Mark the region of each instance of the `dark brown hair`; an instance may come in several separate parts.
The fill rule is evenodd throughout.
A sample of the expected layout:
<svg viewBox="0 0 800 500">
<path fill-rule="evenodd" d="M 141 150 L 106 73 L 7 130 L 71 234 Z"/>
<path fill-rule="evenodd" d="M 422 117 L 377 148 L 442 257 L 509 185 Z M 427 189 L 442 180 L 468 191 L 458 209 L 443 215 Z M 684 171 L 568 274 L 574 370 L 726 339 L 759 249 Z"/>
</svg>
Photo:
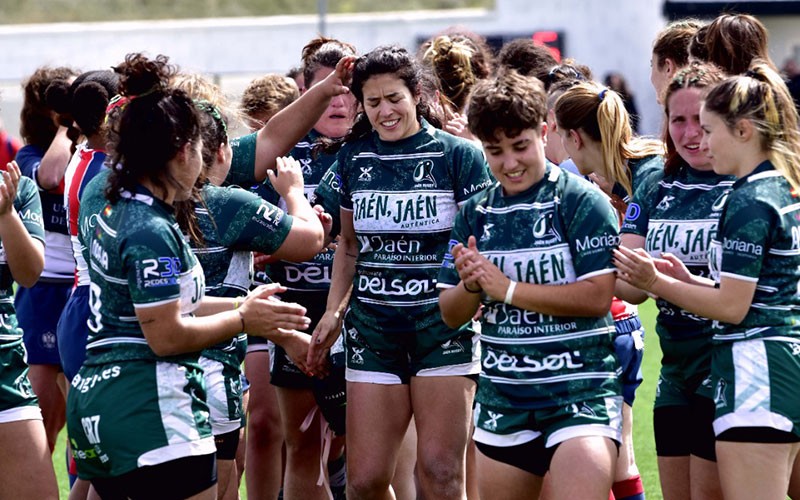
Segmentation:
<svg viewBox="0 0 800 500">
<path fill-rule="evenodd" d="M 22 83 L 24 99 L 20 115 L 20 134 L 26 144 L 37 146 L 44 150 L 49 147 L 59 127 L 54 118 L 54 111 L 47 105 L 46 94 L 47 89 L 54 81 L 61 80 L 66 84 L 79 73 L 69 67 L 40 67 L 31 76 Z"/>
<path fill-rule="evenodd" d="M 542 83 L 534 77 L 524 76 L 512 70 L 500 71 L 494 78 L 481 81 L 476 84 L 471 95 L 468 108 L 468 120 L 470 131 L 483 142 L 497 142 L 499 131 L 507 137 L 515 137 L 525 130 L 538 128 L 545 120 L 547 111 L 546 104 L 546 96 Z"/>
</svg>

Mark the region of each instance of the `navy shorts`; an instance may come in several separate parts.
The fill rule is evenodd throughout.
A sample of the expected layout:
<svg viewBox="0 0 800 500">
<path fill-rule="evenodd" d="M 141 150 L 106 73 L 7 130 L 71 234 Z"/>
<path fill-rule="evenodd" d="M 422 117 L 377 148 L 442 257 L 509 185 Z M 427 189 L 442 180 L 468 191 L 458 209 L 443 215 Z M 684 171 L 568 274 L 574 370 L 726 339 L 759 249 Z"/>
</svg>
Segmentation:
<svg viewBox="0 0 800 500">
<path fill-rule="evenodd" d="M 634 403 L 636 389 L 640 386 L 643 380 L 641 368 L 643 357 L 643 344 L 644 330 L 638 315 L 621 320 L 615 321 L 616 334 L 614 340 L 614 346 L 622 371 L 620 378 L 624 402 L 630 406 Z"/>
<path fill-rule="evenodd" d="M 19 325 L 23 330 L 23 339 L 27 352 L 27 361 L 29 365 L 37 364 L 46 365 L 61 365 L 57 339 L 57 325 L 59 317 L 70 295 L 73 282 L 56 282 L 40 281 L 31 288 L 18 287 L 15 298 L 15 307 Z"/>
<path fill-rule="evenodd" d="M 89 294 L 90 285 L 83 285 L 75 288 L 66 305 L 59 319 L 57 329 L 58 348 L 64 373 L 68 381 L 71 381 L 78 372 L 86 356 L 86 346 L 88 334 L 87 321 L 90 317 Z"/>
</svg>

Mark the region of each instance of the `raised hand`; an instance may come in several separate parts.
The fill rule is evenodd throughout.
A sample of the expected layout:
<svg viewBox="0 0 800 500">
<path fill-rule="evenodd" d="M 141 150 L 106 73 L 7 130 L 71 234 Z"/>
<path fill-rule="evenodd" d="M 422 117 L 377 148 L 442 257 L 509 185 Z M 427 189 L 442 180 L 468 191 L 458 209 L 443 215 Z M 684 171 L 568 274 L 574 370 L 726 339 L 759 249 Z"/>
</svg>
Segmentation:
<svg viewBox="0 0 800 500">
<path fill-rule="evenodd" d="M 613 262 L 618 271 L 617 276 L 624 281 L 637 288 L 647 291 L 652 291 L 651 289 L 657 280 L 659 272 L 656 267 L 654 260 L 644 249 L 640 248 L 634 250 L 621 246 L 613 252 L 614 257 Z"/>
</svg>

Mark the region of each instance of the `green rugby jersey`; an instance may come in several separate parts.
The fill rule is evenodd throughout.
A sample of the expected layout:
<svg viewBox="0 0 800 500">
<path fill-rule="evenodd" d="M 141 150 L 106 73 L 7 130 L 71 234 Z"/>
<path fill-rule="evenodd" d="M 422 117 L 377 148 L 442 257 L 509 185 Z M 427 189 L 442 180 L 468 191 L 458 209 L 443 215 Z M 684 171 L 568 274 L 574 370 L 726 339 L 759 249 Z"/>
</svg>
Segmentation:
<svg viewBox="0 0 800 500">
<path fill-rule="evenodd" d="M 137 186 L 135 192 L 123 192 L 122 198 L 114 204 L 108 203 L 99 213 L 94 230 L 89 239 L 90 301 L 91 316 L 88 321 L 87 362 L 105 362 L 130 359 L 157 359 L 147 344 L 135 313 L 135 307 L 152 307 L 179 300 L 182 313 L 189 314 L 198 307 L 203 296 L 205 285 L 203 271 L 185 240 L 174 217 L 172 207 L 155 197 L 144 186 Z"/>
<path fill-rule="evenodd" d="M 108 202 L 104 193 L 108 177 L 110 173 L 110 169 L 104 168 L 99 171 L 86 185 L 80 199 L 80 205 L 78 219 L 78 236 L 84 260 L 87 264 L 90 260 L 89 247 L 90 239 L 95 230 L 98 217 L 100 213 Z"/>
<path fill-rule="evenodd" d="M 490 184 L 491 179 L 482 151 L 471 142 L 451 135 L 423 122 L 421 130 L 410 137 L 393 142 L 382 141 L 374 131 L 367 136 L 344 146 L 338 154 L 338 167 L 341 180 L 341 205 L 343 210 L 351 211 L 359 249 L 349 313 L 371 330 L 386 333 L 402 333 L 417 332 L 435 325 L 444 327 L 438 308 L 436 280 L 459 205 Z"/>
<path fill-rule="evenodd" d="M 619 244 L 618 225 L 614 210 L 603 194 L 582 178 L 569 174 L 548 163 L 543 179 L 523 193 L 506 197 L 498 183 L 470 200 L 459 210 L 449 244 L 466 243 L 470 235 L 476 236 L 478 250 L 514 281 L 544 285 L 562 285 L 613 272 L 610 252 Z M 591 397 L 618 394 L 617 371 L 619 367 L 613 348 L 614 324 L 610 313 L 600 317 L 553 316 L 523 309 L 484 297 L 484 306 L 481 321 L 482 373 L 476 398 L 478 402 L 496 407 L 534 409 L 570 404 Z M 456 287 L 460 280 L 449 252 L 441 266 L 438 288 Z"/>
<path fill-rule="evenodd" d="M 726 342 L 753 338 L 800 337 L 800 297 L 797 292 L 800 279 L 800 200 L 792 191 L 791 185 L 774 167 L 769 161 L 764 161 L 750 174 L 736 181 L 721 214 L 717 236 L 711 241 L 710 262 L 712 277 L 717 283 L 723 275 L 757 284 L 750 310 L 739 325 L 717 322 L 713 323 L 715 341 Z"/>
<path fill-rule="evenodd" d="M 675 175 L 666 176 L 655 184 L 644 189 L 638 190 L 628 208 L 621 232 L 645 237 L 645 248 L 650 255 L 659 258 L 663 252 L 672 253 L 684 263 L 692 274 L 708 277 L 708 253 L 710 244 L 717 231 L 717 224 L 728 193 L 734 182 L 733 176 L 723 176 L 710 171 L 699 171 L 685 164 Z M 712 335 L 711 320 L 693 314 L 660 298 L 656 301 L 659 311 L 656 326 L 657 334 L 664 339 L 675 340 Z"/>
<path fill-rule="evenodd" d="M 300 263 L 285 261 L 271 263 L 266 270 L 271 281 L 281 283 L 291 292 L 302 294 L 302 298 L 294 295 L 292 300 L 299 300 L 304 303 L 310 300 L 315 301 L 324 308 L 330 283 L 330 279 L 334 250 L 325 249 L 309 261 Z M 329 168 L 335 161 L 337 155 L 331 154 L 317 153 L 313 151 L 315 143 L 322 135 L 313 130 L 290 151 L 289 155 L 301 164 L 304 182 L 304 192 L 310 203 L 321 205 L 333 218 L 332 234 L 338 234 L 340 226 L 339 199 L 326 190 L 322 196 L 315 196 L 315 191 L 321 183 Z M 228 181 L 248 188 L 255 194 L 285 210 L 286 204 L 267 179 L 261 183 L 257 183 L 253 174 L 255 166 L 255 147 L 256 133 L 238 140 L 234 148 L 234 159 Z M 257 281 L 264 282 L 268 280 L 257 277 Z"/>
<path fill-rule="evenodd" d="M 663 175 L 664 165 L 664 158 L 659 155 L 651 155 L 636 159 L 628 160 L 628 165 L 633 194 L 635 195 L 638 189 L 645 189 L 656 184 Z M 615 183 L 612 189 L 612 194 L 618 196 L 626 203 L 630 202 L 633 196 L 629 196 L 620 183 Z"/>
<path fill-rule="evenodd" d="M 234 297 L 248 294 L 253 279 L 252 250 L 271 255 L 283 244 L 291 229 L 293 218 L 279 208 L 248 191 L 235 187 L 219 187 L 208 183 L 203 186 L 201 195 L 205 204 L 195 204 L 195 211 L 200 229 L 204 238 L 204 244 L 197 246 L 191 243 L 192 249 L 205 274 L 206 292 L 209 296 Z M 246 348 L 246 334 L 242 333 L 229 341 L 218 344 L 213 348 L 202 351 L 204 356 L 223 362 L 231 363 L 237 367 L 243 361 Z"/>
<path fill-rule="evenodd" d="M 22 331 L 18 324 L 13 299 L 14 293 L 13 286 L 14 280 L 8 264 L 4 247 L 0 241 L 0 348 L 4 348 L 16 346 L 22 341 Z M 29 178 L 24 176 L 20 178 L 16 196 L 13 202 L 13 207 L 30 236 L 44 243 L 45 239 L 41 200 L 35 183 Z"/>
</svg>

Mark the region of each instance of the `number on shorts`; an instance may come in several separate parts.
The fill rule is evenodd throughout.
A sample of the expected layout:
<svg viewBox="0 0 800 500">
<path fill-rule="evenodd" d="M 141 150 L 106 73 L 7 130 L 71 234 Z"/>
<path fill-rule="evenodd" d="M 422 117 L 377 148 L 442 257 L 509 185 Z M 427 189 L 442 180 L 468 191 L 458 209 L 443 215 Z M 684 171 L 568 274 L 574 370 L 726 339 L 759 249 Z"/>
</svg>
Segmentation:
<svg viewBox="0 0 800 500">
<path fill-rule="evenodd" d="M 85 417 L 81 418 L 81 422 L 88 441 L 91 444 L 100 444 L 99 433 L 99 425 L 100 415 L 95 415 L 93 416 Z"/>
</svg>

